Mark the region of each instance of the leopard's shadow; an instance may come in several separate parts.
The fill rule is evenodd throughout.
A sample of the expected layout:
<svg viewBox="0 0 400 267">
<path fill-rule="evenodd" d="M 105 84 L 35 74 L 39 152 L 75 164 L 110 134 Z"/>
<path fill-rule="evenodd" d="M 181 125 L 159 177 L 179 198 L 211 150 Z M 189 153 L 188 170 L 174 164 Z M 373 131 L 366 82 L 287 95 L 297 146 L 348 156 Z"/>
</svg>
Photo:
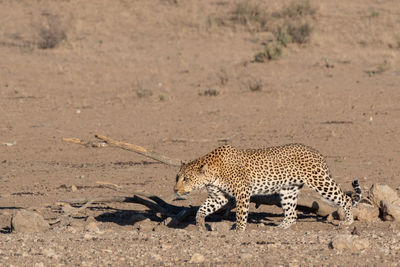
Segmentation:
<svg viewBox="0 0 400 267">
<path fill-rule="evenodd" d="M 107 209 L 93 207 L 89 209 L 98 209 L 104 211 L 104 212 L 94 218 L 100 222 L 105 222 L 114 223 L 123 226 L 128 226 L 146 219 L 150 219 L 154 223 L 162 224 L 165 218 L 154 212 L 149 210 L 124 210 L 112 208 Z M 249 213 L 248 220 L 248 224 L 263 224 L 269 226 L 277 226 L 282 219 L 283 221 L 283 213 L 259 212 L 254 211 Z M 206 223 L 216 223 L 226 221 L 232 222 L 233 225 L 236 220 L 236 214 L 234 211 L 226 212 L 224 210 L 220 210 L 206 217 Z M 191 225 L 195 225 L 195 215 L 190 215 L 177 224 L 166 224 L 165 226 L 169 228 L 184 229 Z M 298 212 L 298 220 L 313 218 L 315 218 L 315 215 L 307 212 Z M 210 225 L 207 226 L 210 230 Z M 198 208 L 197 206 L 192 208 Z M 141 218 L 138 221 L 137 218 Z"/>
</svg>

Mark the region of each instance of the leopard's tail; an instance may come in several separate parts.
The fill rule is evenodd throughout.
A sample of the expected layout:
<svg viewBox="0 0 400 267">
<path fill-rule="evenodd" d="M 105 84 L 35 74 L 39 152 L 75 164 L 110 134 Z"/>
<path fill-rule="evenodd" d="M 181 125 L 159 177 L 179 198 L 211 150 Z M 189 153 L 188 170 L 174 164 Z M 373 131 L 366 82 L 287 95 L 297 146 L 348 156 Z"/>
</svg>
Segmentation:
<svg viewBox="0 0 400 267">
<path fill-rule="evenodd" d="M 353 207 L 357 206 L 360 201 L 361 201 L 362 197 L 362 192 L 361 188 L 359 184 L 359 180 L 357 179 L 355 180 L 353 180 L 352 185 L 355 192 L 355 193 L 352 194 L 352 205 Z"/>
</svg>

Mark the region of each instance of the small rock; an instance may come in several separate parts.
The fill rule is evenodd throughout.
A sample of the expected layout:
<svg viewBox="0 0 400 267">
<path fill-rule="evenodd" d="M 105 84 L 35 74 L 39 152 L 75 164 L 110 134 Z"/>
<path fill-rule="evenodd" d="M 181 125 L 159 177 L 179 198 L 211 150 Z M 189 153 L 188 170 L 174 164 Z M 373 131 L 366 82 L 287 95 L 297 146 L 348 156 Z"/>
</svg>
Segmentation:
<svg viewBox="0 0 400 267">
<path fill-rule="evenodd" d="M 85 230 L 89 232 L 98 233 L 101 231 L 99 229 L 97 223 L 93 222 L 90 222 L 90 223 L 86 225 Z"/>
<path fill-rule="evenodd" d="M 161 224 L 165 226 L 170 226 L 172 227 L 175 226 L 170 223 L 174 220 L 170 217 L 168 217 L 164 219 L 161 223 Z"/>
<path fill-rule="evenodd" d="M 86 224 L 87 222 L 88 224 L 92 222 L 97 222 L 97 220 L 93 217 L 95 216 L 88 216 L 86 220 Z"/>
<path fill-rule="evenodd" d="M 345 214 L 343 209 L 341 208 L 337 209 L 339 210 L 333 212 L 332 214 L 334 219 L 336 219 L 342 221 L 345 219 Z"/>
<path fill-rule="evenodd" d="M 151 256 L 153 260 L 158 261 L 162 261 L 163 259 L 159 254 L 151 253 L 150 256 Z"/>
<path fill-rule="evenodd" d="M 53 251 L 55 250 L 49 249 L 44 249 L 42 253 L 47 257 L 52 258 L 57 258 L 58 255 Z"/>
<path fill-rule="evenodd" d="M 92 234 L 86 233 L 85 233 L 83 237 L 84 237 L 84 239 L 90 240 L 95 238 Z"/>
<path fill-rule="evenodd" d="M 400 205 L 400 199 L 396 191 L 391 188 L 387 185 L 373 184 L 369 192 L 369 197 L 373 204 L 374 203 L 377 207 L 381 207 L 380 206 L 381 201 L 385 201 L 387 203 L 398 205 Z"/>
<path fill-rule="evenodd" d="M 68 226 L 67 231 L 73 234 L 77 232 L 77 229 L 73 227 L 69 227 Z"/>
<path fill-rule="evenodd" d="M 332 213 L 331 213 L 327 216 L 326 221 L 330 223 L 334 221 L 334 217 L 333 217 Z"/>
<path fill-rule="evenodd" d="M 41 232 L 45 231 L 49 229 L 49 225 L 44 219 L 41 215 L 33 211 L 21 210 L 16 213 L 16 214 L 12 216 L 11 221 L 11 228 L 13 231 L 20 232 L 30 233 L 37 232 Z"/>
<path fill-rule="evenodd" d="M 148 232 L 153 231 L 155 226 L 153 224 L 151 220 L 147 218 L 147 219 L 144 220 L 140 222 L 140 223 L 137 228 L 139 231 L 144 232 Z"/>
<path fill-rule="evenodd" d="M 358 235 L 359 237 L 360 233 L 360 232 L 356 226 L 355 225 L 351 233 L 353 235 Z"/>
<path fill-rule="evenodd" d="M 232 229 L 232 225 L 229 223 L 225 221 L 221 221 L 223 222 L 210 223 L 211 229 L 212 231 L 221 232 L 219 233 L 224 233 L 228 232 Z"/>
<path fill-rule="evenodd" d="M 338 236 L 334 238 L 330 244 L 332 248 L 336 249 L 340 251 L 349 251 L 354 252 L 358 251 L 363 250 L 369 247 L 369 242 L 367 239 L 363 239 L 350 235 L 338 235 Z"/>
<path fill-rule="evenodd" d="M 253 258 L 253 255 L 251 253 L 245 252 L 246 253 L 241 253 L 240 256 L 241 259 L 245 260 L 249 260 Z"/>
<path fill-rule="evenodd" d="M 386 221 L 395 221 L 400 222 L 400 206 L 394 204 L 388 203 L 385 201 L 381 201 L 380 207 L 383 219 Z"/>
<path fill-rule="evenodd" d="M 371 222 L 379 220 L 379 210 L 377 207 L 367 204 L 363 203 L 359 203 L 353 210 L 353 215 L 355 220 Z"/>
<path fill-rule="evenodd" d="M 74 192 L 78 191 L 78 189 L 75 185 L 71 185 L 71 191 Z"/>
<path fill-rule="evenodd" d="M 61 208 L 64 214 L 68 214 L 68 213 L 72 212 L 72 210 L 76 209 L 74 208 L 69 204 L 67 203 L 63 204 L 65 203 L 63 203 Z"/>
<path fill-rule="evenodd" d="M 196 253 L 194 254 L 193 254 L 189 262 L 190 263 L 202 263 L 205 261 L 205 257 L 202 254 Z"/>
<path fill-rule="evenodd" d="M 166 250 L 170 250 L 172 247 L 172 245 L 164 244 L 162 244 L 161 247 L 161 249 L 165 251 Z"/>
</svg>

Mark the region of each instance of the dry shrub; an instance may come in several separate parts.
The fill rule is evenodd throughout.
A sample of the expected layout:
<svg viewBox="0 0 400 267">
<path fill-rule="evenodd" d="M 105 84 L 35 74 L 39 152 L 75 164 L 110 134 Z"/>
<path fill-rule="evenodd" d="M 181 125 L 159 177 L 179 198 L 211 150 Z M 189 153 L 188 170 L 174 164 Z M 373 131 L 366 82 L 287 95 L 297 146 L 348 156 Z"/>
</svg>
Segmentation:
<svg viewBox="0 0 400 267">
<path fill-rule="evenodd" d="M 39 49 L 51 49 L 57 47 L 61 42 L 66 40 L 67 36 L 65 28 L 62 24 L 62 23 L 59 17 L 55 15 L 48 14 L 44 14 L 46 18 L 47 22 L 39 27 L 39 39 L 37 44 Z"/>
<path fill-rule="evenodd" d="M 312 16 L 316 14 L 316 9 L 312 7 L 309 1 L 305 0 L 303 1 L 294 1 L 286 7 L 284 8 L 279 12 L 277 12 L 273 14 L 274 16 L 287 18 L 296 19 L 300 17 L 303 17 Z"/>
<path fill-rule="evenodd" d="M 260 31 L 266 31 L 268 30 L 267 26 L 268 18 L 266 11 L 262 9 L 259 5 L 255 5 L 248 2 L 249 1 L 243 1 L 245 2 L 237 3 L 233 11 L 231 20 L 236 23 L 238 23 L 246 27 L 251 30 Z"/>
<path fill-rule="evenodd" d="M 308 42 L 310 37 L 313 30 L 311 26 L 308 22 L 304 22 L 300 24 L 289 24 L 287 27 L 287 31 L 288 33 L 291 37 L 292 42 L 302 44 Z"/>
<path fill-rule="evenodd" d="M 312 7 L 308 0 L 303 1 L 295 1 L 290 4 L 278 12 L 273 13 L 273 16 L 279 19 L 283 20 L 275 31 L 275 35 L 278 41 L 280 41 L 283 46 L 286 46 L 290 42 L 302 44 L 308 42 L 312 33 L 313 29 L 310 22 L 310 18 L 316 14 L 316 9 Z"/>
<path fill-rule="evenodd" d="M 220 92 L 218 89 L 212 88 L 210 88 L 205 90 L 201 92 L 199 92 L 200 97 L 201 96 L 217 96 L 221 93 Z"/>
<path fill-rule="evenodd" d="M 282 54 L 283 49 L 281 44 L 280 44 L 277 42 L 271 42 L 265 45 L 263 51 L 256 54 L 254 58 L 254 61 L 257 62 L 264 62 L 268 60 L 271 60 L 279 58 Z"/>
</svg>

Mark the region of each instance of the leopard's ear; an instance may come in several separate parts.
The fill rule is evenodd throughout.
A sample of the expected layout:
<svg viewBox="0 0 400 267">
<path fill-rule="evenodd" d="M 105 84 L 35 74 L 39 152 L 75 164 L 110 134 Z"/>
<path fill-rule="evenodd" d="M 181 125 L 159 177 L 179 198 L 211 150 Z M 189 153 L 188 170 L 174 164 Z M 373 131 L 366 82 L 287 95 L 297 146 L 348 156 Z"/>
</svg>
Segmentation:
<svg viewBox="0 0 400 267">
<path fill-rule="evenodd" d="M 207 164 L 203 164 L 201 165 L 200 166 L 199 171 L 202 175 L 203 174 L 207 171 L 208 167 Z"/>
</svg>

